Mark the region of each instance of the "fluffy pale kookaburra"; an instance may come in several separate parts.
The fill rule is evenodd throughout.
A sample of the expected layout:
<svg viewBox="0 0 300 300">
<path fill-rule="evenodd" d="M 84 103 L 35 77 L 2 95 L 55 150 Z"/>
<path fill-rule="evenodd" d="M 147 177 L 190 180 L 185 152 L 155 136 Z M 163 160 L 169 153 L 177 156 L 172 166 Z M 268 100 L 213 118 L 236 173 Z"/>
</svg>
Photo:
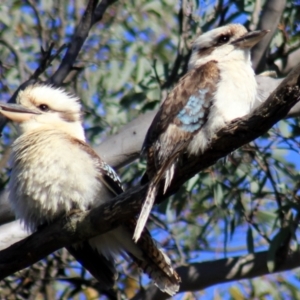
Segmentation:
<svg viewBox="0 0 300 300">
<path fill-rule="evenodd" d="M 18 93 L 16 104 L 0 104 L 0 112 L 12 121 L 19 123 L 22 133 L 12 145 L 12 171 L 9 186 L 9 198 L 16 216 L 29 230 L 34 231 L 43 225 L 48 224 L 59 218 L 64 217 L 74 209 L 89 210 L 111 200 L 117 195 L 123 192 L 120 180 L 114 170 L 101 159 L 86 142 L 81 120 L 81 106 L 78 98 L 66 92 L 62 89 L 42 84 L 33 84 Z M 116 278 L 116 272 L 114 262 L 116 255 L 121 254 L 134 260 L 139 267 L 152 278 L 157 286 L 164 292 L 173 295 L 178 291 L 180 279 L 178 275 L 171 265 L 170 259 L 158 248 L 147 230 L 143 230 L 141 238 L 138 243 L 134 243 L 132 238 L 136 220 L 132 219 L 117 228 L 78 244 L 66 247 L 70 253 L 95 277 L 102 283 L 105 288 L 109 288 L 113 285 Z"/>
</svg>

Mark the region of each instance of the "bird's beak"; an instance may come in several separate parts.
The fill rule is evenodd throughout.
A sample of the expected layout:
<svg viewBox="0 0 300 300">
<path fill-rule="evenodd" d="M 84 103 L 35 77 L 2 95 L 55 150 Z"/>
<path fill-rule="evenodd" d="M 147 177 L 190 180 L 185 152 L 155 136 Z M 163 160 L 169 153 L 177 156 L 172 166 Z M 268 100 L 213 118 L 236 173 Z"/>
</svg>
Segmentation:
<svg viewBox="0 0 300 300">
<path fill-rule="evenodd" d="M 9 119 L 15 122 L 23 122 L 27 121 L 35 115 L 41 114 L 42 113 L 36 110 L 30 109 L 18 104 L 6 103 L 1 103 L 0 101 L 0 113 Z"/>
<path fill-rule="evenodd" d="M 258 31 L 254 31 L 246 33 L 245 35 L 240 38 L 239 38 L 232 42 L 232 44 L 238 47 L 243 49 L 246 48 L 250 49 L 251 48 L 259 42 L 270 30 L 260 30 Z"/>
</svg>

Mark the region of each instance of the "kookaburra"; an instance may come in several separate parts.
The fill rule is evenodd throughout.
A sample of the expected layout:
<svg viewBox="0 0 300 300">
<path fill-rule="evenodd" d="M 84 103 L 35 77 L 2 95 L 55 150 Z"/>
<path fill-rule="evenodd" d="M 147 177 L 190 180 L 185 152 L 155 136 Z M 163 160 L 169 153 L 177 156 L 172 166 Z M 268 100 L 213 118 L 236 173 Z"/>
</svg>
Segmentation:
<svg viewBox="0 0 300 300">
<path fill-rule="evenodd" d="M 34 231 L 40 226 L 48 224 L 61 217 L 65 216 L 75 209 L 88 210 L 109 201 L 123 191 L 119 178 L 112 168 L 101 159 L 85 141 L 85 136 L 81 121 L 81 106 L 78 98 L 61 89 L 47 85 L 36 83 L 19 92 L 16 100 L 17 104 L 0 104 L 0 113 L 13 121 L 19 123 L 22 134 L 15 141 L 12 146 L 12 170 L 9 185 L 9 198 L 16 216 L 29 230 Z M 71 254 L 102 283 L 105 288 L 110 288 L 114 283 L 116 272 L 114 264 L 115 256 L 121 254 L 134 260 L 139 267 L 152 278 L 157 286 L 166 293 L 173 295 L 178 291 L 180 279 L 178 275 L 171 265 L 170 260 L 155 244 L 147 230 L 143 231 L 142 236 L 138 243 L 134 243 L 132 239 L 133 232 L 137 221 L 133 219 L 104 234 L 92 238 L 85 242 L 67 247 Z"/>
<path fill-rule="evenodd" d="M 147 155 L 147 176 L 149 180 L 148 190 L 134 235 L 134 240 L 137 241 L 140 237 L 154 202 L 160 182 L 164 179 L 164 193 L 171 183 L 178 158 L 184 153 L 195 155 L 201 154 L 209 145 L 214 134 L 228 122 L 248 114 L 253 106 L 257 92 L 257 86 L 254 72 L 251 65 L 250 50 L 256 44 L 267 34 L 267 30 L 248 32 L 241 24 L 233 24 L 214 29 L 197 37 L 193 43 L 192 52 L 188 67 L 188 72 L 178 83 L 163 102 L 148 131 L 141 151 Z"/>
</svg>

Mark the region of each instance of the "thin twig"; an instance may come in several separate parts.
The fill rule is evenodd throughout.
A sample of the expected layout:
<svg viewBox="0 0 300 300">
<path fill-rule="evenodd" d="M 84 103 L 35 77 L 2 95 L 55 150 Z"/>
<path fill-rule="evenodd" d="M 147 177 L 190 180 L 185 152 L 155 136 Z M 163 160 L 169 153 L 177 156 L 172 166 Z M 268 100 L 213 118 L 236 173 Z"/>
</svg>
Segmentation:
<svg viewBox="0 0 300 300">
<path fill-rule="evenodd" d="M 69 46 L 67 51 L 59 67 L 55 73 L 46 81 L 54 85 L 61 85 L 63 81 L 71 70 L 82 47 L 87 37 L 92 26 L 97 22 L 102 19 L 104 13 L 109 6 L 115 2 L 115 0 L 103 0 L 97 7 L 97 0 L 89 0 L 88 4 L 84 14 L 79 24 L 76 29 Z"/>
<path fill-rule="evenodd" d="M 1 44 L 8 48 L 15 57 L 16 63 L 16 64 L 18 67 L 20 79 L 21 81 L 25 81 L 26 76 L 25 75 L 24 68 L 25 70 L 25 65 L 22 59 L 22 58 L 21 54 L 17 51 L 13 45 L 6 40 L 2 38 L 1 40 L 0 38 L 0 44 Z"/>
<path fill-rule="evenodd" d="M 37 33 L 40 41 L 40 47 L 43 47 L 45 40 L 44 41 L 44 36 L 45 36 L 42 24 L 39 13 L 36 7 L 36 4 L 31 0 L 26 0 L 26 3 L 31 7 L 36 18 L 37 29 Z"/>
</svg>

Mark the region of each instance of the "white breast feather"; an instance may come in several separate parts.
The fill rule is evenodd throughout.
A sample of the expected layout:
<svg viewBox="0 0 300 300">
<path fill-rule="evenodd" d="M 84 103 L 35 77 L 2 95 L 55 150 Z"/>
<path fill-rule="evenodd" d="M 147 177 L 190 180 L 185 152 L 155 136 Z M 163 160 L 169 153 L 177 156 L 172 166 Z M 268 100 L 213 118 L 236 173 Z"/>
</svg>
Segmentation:
<svg viewBox="0 0 300 300">
<path fill-rule="evenodd" d="M 216 131 L 221 128 L 234 119 L 242 117 L 251 112 L 255 102 L 257 91 L 257 85 L 254 72 L 251 66 L 250 57 L 249 53 L 249 59 L 231 59 L 230 61 L 218 62 L 218 66 L 220 71 L 220 79 L 218 83 L 217 90 L 214 96 L 213 104 L 210 110 L 207 122 L 205 124 L 198 134 L 194 137 L 188 148 L 189 153 L 194 154 L 198 153 L 199 149 L 202 152 L 206 149 Z M 242 51 L 240 55 L 244 55 Z"/>
<path fill-rule="evenodd" d="M 9 189 L 10 191 L 10 200 L 17 217 L 21 219 L 27 229 L 34 230 L 42 223 L 51 221 L 60 214 L 67 213 L 73 208 L 77 208 L 85 210 L 99 203 L 100 199 L 99 194 L 100 190 L 104 191 L 107 189 L 101 189 L 101 184 L 97 179 L 97 171 L 93 161 L 86 152 L 72 144 L 65 134 L 61 132 L 48 130 L 48 132 L 34 131 L 28 134 L 24 134 L 15 141 L 13 145 L 13 162 L 12 171 Z"/>
</svg>

